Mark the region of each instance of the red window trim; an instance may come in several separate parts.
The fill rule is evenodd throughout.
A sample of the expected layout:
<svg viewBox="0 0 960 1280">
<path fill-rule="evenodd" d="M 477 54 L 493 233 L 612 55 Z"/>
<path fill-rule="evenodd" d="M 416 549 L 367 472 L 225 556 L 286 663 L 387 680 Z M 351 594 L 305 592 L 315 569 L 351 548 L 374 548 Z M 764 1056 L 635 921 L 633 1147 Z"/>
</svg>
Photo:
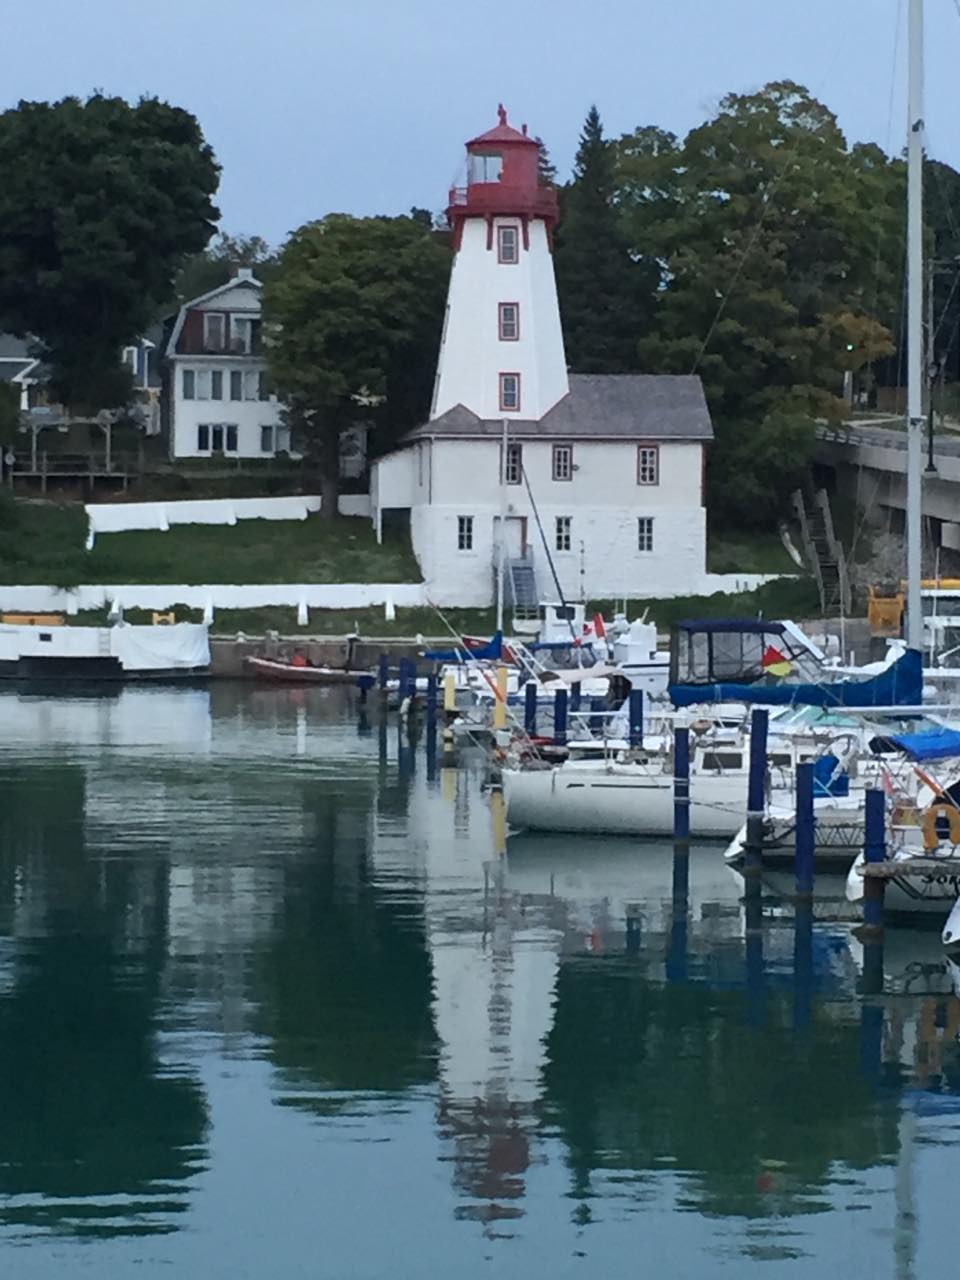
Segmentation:
<svg viewBox="0 0 960 1280">
<path fill-rule="evenodd" d="M 646 487 L 654 487 L 659 485 L 660 481 L 660 451 L 659 444 L 652 442 L 644 443 L 642 442 L 637 445 L 637 484 Z M 655 480 L 645 480 L 641 478 L 641 450 L 645 449 L 654 450 L 656 461 L 656 476 Z"/>
<path fill-rule="evenodd" d="M 520 337 L 520 315 L 519 302 L 513 301 L 498 303 L 498 336 L 500 341 L 518 341 Z M 506 307 L 515 307 L 516 319 L 515 325 L 516 331 L 512 338 L 504 335 L 503 328 L 503 309 Z"/>
<path fill-rule="evenodd" d="M 519 412 L 521 407 L 521 376 L 519 372 L 515 371 L 501 371 L 499 374 L 499 408 L 501 412 Z M 504 401 L 504 379 L 508 377 L 512 377 L 516 379 L 516 405 L 508 406 Z"/>
<path fill-rule="evenodd" d="M 515 224 L 499 224 L 496 229 L 497 251 L 497 257 L 498 263 L 508 265 L 518 265 L 520 255 L 520 227 Z M 503 257 L 502 233 L 507 230 L 511 230 L 514 234 L 515 256 L 511 258 Z"/>
<path fill-rule="evenodd" d="M 557 444 L 555 443 L 552 448 L 551 465 L 551 473 L 553 481 L 563 483 L 568 482 L 572 482 L 574 469 L 573 456 L 573 446 L 565 444 Z M 569 458 L 569 474 L 562 477 L 557 475 L 557 468 L 556 464 L 557 452 L 560 448 L 568 450 Z"/>
</svg>

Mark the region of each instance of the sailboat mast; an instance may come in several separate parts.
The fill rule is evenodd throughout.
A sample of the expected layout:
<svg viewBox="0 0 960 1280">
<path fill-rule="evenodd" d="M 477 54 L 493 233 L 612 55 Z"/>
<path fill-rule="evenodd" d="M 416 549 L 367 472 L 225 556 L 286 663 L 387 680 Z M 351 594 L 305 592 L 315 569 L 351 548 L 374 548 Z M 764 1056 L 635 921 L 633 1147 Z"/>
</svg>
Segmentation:
<svg viewBox="0 0 960 1280">
<path fill-rule="evenodd" d="M 922 610 L 920 596 L 922 536 L 922 499 L 923 389 L 924 363 L 922 326 L 923 284 L 923 163 L 924 141 L 923 98 L 923 0 L 909 0 L 908 153 L 907 279 L 908 283 L 907 328 L 907 495 L 906 522 L 907 570 L 907 643 L 910 648 L 922 649 Z"/>
</svg>

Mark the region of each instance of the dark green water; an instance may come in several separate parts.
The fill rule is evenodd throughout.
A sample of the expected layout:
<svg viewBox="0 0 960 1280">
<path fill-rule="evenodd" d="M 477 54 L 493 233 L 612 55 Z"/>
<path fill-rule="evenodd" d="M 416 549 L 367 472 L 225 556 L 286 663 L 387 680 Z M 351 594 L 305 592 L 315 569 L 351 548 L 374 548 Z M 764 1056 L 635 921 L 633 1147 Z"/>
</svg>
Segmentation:
<svg viewBox="0 0 960 1280">
<path fill-rule="evenodd" d="M 797 934 L 790 914 L 769 903 L 759 932 L 746 930 L 739 882 L 710 847 L 691 852 L 687 893 L 670 848 L 599 840 L 511 838 L 506 857 L 496 857 L 496 821 L 478 771 L 444 772 L 375 721 L 365 727 L 342 695 L 220 686 L 207 690 L 128 690 L 113 698 L 0 697 L 0 1274 L 20 1277 L 523 1277 L 941 1277 L 951 1266 L 960 1151 L 960 1011 L 934 935 L 890 934 L 884 997 L 860 995 L 862 954 L 847 925 L 823 919 Z"/>
</svg>

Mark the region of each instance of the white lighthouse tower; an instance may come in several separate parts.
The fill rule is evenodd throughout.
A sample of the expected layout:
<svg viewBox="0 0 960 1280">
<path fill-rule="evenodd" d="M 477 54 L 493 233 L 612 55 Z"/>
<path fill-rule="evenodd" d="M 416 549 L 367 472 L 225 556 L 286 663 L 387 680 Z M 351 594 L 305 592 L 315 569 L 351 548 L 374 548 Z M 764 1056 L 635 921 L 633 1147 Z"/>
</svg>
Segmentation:
<svg viewBox="0 0 960 1280">
<path fill-rule="evenodd" d="M 466 143 L 468 160 L 467 185 L 450 190 L 448 213 L 455 251 L 431 414 L 434 419 L 460 404 L 484 420 L 508 417 L 539 420 L 569 391 L 552 257 L 552 234 L 557 218 L 556 190 L 539 185 L 538 142 L 511 126 L 501 104 L 497 126 Z"/>
</svg>

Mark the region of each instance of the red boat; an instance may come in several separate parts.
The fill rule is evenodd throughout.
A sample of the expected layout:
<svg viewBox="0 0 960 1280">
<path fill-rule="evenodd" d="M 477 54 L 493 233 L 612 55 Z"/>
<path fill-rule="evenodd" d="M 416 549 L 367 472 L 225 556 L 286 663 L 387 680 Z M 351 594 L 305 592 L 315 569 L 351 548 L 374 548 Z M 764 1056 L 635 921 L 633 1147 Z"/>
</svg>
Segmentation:
<svg viewBox="0 0 960 1280">
<path fill-rule="evenodd" d="M 341 667 L 319 666 L 301 663 L 297 664 L 285 659 L 250 656 L 244 659 L 246 665 L 258 679 L 288 683 L 329 685 L 344 684 L 355 684 L 360 676 L 368 676 L 369 672 Z"/>
</svg>

